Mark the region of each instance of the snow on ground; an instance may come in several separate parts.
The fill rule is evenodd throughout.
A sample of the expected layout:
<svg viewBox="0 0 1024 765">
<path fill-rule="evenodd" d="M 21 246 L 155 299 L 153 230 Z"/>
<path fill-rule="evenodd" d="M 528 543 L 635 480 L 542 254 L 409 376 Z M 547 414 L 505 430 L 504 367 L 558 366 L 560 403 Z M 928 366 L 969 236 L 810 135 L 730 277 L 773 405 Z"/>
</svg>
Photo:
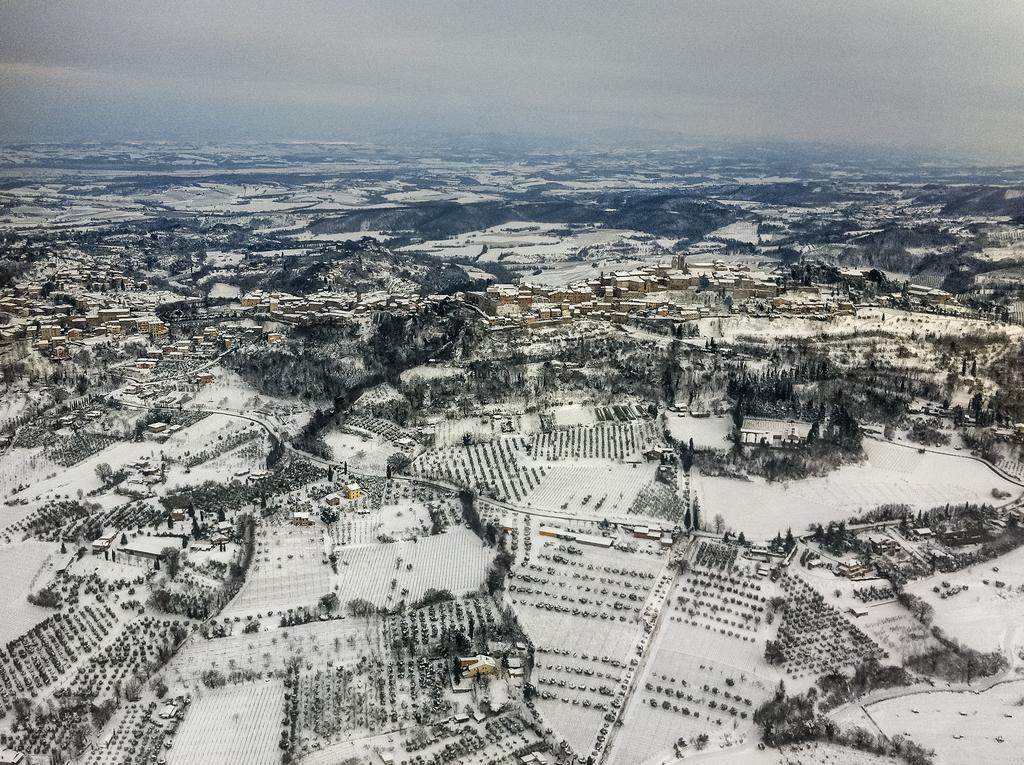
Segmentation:
<svg viewBox="0 0 1024 765">
<path fill-rule="evenodd" d="M 216 282 L 211 287 L 208 294 L 210 298 L 236 298 L 240 297 L 240 289 L 236 286 L 221 282 Z"/>
<path fill-rule="evenodd" d="M 622 673 L 605 662 L 598 662 L 598 656 L 625 662 L 634 653 L 642 631 L 639 622 L 630 620 L 617 621 L 613 619 L 596 621 L 567 611 L 549 610 L 532 606 L 534 596 L 516 594 L 517 605 L 513 606 L 524 629 L 536 646 L 547 649 L 571 649 L 574 657 L 563 659 L 552 653 L 542 654 L 543 675 L 548 678 L 579 682 L 579 676 L 566 675 L 557 668 L 560 663 L 577 664 L 585 656 L 589 656 L 589 666 L 608 675 L 602 681 L 610 686 L 616 685 Z M 549 699 L 539 698 L 535 702 L 545 722 L 580 752 L 590 752 L 603 723 L 603 714 L 598 710 L 566 703 L 557 696 Z M 583 559 L 598 572 L 604 567 L 649 573 L 659 576 L 664 570 L 664 558 L 589 547 L 583 551 Z M 574 587 L 568 569 L 562 569 L 563 586 Z M 559 690 L 558 694 L 564 693 L 575 696 L 573 690 Z M 545 538 L 535 535 L 534 544 Z"/>
<path fill-rule="evenodd" d="M 255 423 L 226 415 L 212 414 L 167 438 L 163 445 L 166 453 L 175 455 L 184 461 L 172 464 L 167 470 L 166 477 L 168 486 L 198 485 L 207 480 L 219 482 L 228 481 L 232 476 L 243 481 L 248 471 L 262 469 L 265 465 L 265 430 Z M 253 439 L 246 443 L 259 445 L 260 449 L 253 453 L 253 459 L 245 456 L 253 450 L 245 445 L 234 448 L 229 448 L 233 441 L 248 433 Z M 190 466 L 187 461 L 202 457 L 202 463 Z"/>
<path fill-rule="evenodd" d="M 16 389 L 8 386 L 0 400 L 0 424 L 26 413 L 31 408 L 41 407 L 47 404 L 50 400 L 48 393 L 37 389 Z"/>
<path fill-rule="evenodd" d="M 854 595 L 854 590 L 873 586 L 890 588 L 889 581 L 881 578 L 856 580 L 850 580 L 823 567 L 812 569 L 793 567 L 791 571 L 815 588 L 837 610 L 844 612 L 851 607 L 866 608 L 869 613 L 855 620 L 856 625 L 889 653 L 888 663 L 900 663 L 905 659 L 922 653 L 936 643 L 927 629 L 895 600 L 863 602 Z"/>
<path fill-rule="evenodd" d="M 935 750 L 937 765 L 950 765 L 975 762 L 997 765 L 1021 762 L 1021 751 L 1024 746 L 1024 707 L 1020 703 L 1024 696 L 1024 680 L 1016 680 L 981 691 L 926 691 L 866 705 L 866 711 L 877 726 L 888 736 L 899 734 L 909 735 L 916 743 Z M 859 707 L 854 707 L 839 718 L 870 729 L 874 728 Z"/>
<path fill-rule="evenodd" d="M 429 380 L 440 379 L 465 375 L 465 370 L 459 367 L 447 364 L 424 364 L 413 367 L 402 372 L 400 377 L 402 382 L 406 384 L 415 379 Z"/>
<path fill-rule="evenodd" d="M 589 246 L 615 245 L 628 239 L 630 248 L 640 244 L 632 238 L 647 236 L 635 231 L 597 228 L 574 228 L 571 232 L 562 224 L 519 222 L 511 222 L 486 229 L 468 232 L 442 240 L 433 240 L 406 246 L 403 250 L 424 252 L 441 257 L 478 257 L 483 261 L 510 264 L 536 264 L 543 269 L 549 260 L 563 260 Z"/>
<path fill-rule="evenodd" d="M 1010 260 L 1024 260 L 1024 242 L 1018 242 L 1006 246 L 984 247 L 980 253 L 980 257 L 991 261 Z"/>
<path fill-rule="evenodd" d="M 238 266 L 242 262 L 245 257 L 245 253 L 238 251 L 229 251 L 211 250 L 206 252 L 206 259 L 209 266 L 216 269 L 221 268 Z"/>
<path fill-rule="evenodd" d="M 848 336 L 852 333 L 879 331 L 900 335 L 923 334 L 931 333 L 944 336 L 959 337 L 973 333 L 997 330 L 1005 333 L 1012 338 L 1020 338 L 1024 333 L 1024 327 L 1014 325 L 964 317 L 905 312 L 891 309 L 860 308 L 855 316 L 836 316 L 825 322 L 803 317 L 776 317 L 770 323 L 752 316 L 738 315 L 721 318 L 708 318 L 699 320 L 698 325 L 701 337 L 713 337 L 717 340 L 731 341 L 742 336 L 765 338 L 809 337 L 821 342 L 827 342 L 830 335 Z"/>
<path fill-rule="evenodd" d="M 477 441 L 493 440 L 501 435 L 500 424 L 496 418 L 487 418 L 470 417 L 439 420 L 433 426 L 436 446 L 441 447 L 458 445 L 462 443 L 464 435 L 469 434 Z"/>
<path fill-rule="evenodd" d="M 55 465 L 45 478 L 40 476 L 29 481 L 30 486 L 15 495 L 28 502 L 24 505 L 0 508 L 0 520 L 5 526 L 23 518 L 51 499 L 70 499 L 76 497 L 79 490 L 86 493 L 101 486 L 95 467 L 104 462 L 114 467 L 146 459 L 159 463 L 159 445 L 148 441 L 140 443 L 124 441 L 113 444 L 70 467 Z M 11 455 L 7 454 L 2 461 L 5 467 Z M 1 481 L 4 474 L 0 471 Z M 15 475 L 22 475 L 16 470 Z"/>
<path fill-rule="evenodd" d="M 713 239 L 720 239 L 753 244 L 759 244 L 758 229 L 758 223 L 755 221 L 738 221 L 708 233 L 706 238 Z"/>
<path fill-rule="evenodd" d="M 481 586 L 492 558 L 492 550 L 483 546 L 478 538 L 465 527 L 459 526 L 439 535 L 408 541 L 362 546 L 345 546 L 338 548 L 338 597 L 343 606 L 353 599 L 364 599 L 378 606 L 394 607 L 402 599 L 408 604 L 421 598 L 428 588 L 447 589 L 457 596 L 474 591 Z"/>
<path fill-rule="evenodd" d="M 325 560 L 322 534 L 318 529 L 290 526 L 260 527 L 257 539 L 257 548 L 252 567 L 241 590 L 224 610 L 223 615 L 231 617 L 253 615 L 271 610 L 278 612 L 293 607 L 313 606 L 320 597 L 332 591 L 335 583 L 331 568 Z"/>
<path fill-rule="evenodd" d="M 685 644 L 683 650 L 660 648 L 654 650 L 641 681 L 623 720 L 623 727 L 610 760 L 613 765 L 660 765 L 671 752 L 677 739 L 683 737 L 690 738 L 706 732 L 711 738 L 711 746 L 715 748 L 744 743 L 757 735 L 750 715 L 752 707 L 742 707 L 747 713 L 747 720 L 732 718 L 725 730 L 709 721 L 718 714 L 701 709 L 702 718 L 693 718 L 659 707 L 652 708 L 648 701 L 655 695 L 645 691 L 646 683 L 658 687 L 668 680 L 685 679 L 691 684 L 706 683 L 748 697 L 756 704 L 770 693 L 771 683 L 743 671 L 706 659 L 692 656 Z M 726 679 L 735 684 L 727 687 Z"/>
<path fill-rule="evenodd" d="M 0 549 L 0 583 L 2 590 L 0 597 L 0 611 L 3 615 L 0 625 L 0 645 L 5 645 L 54 612 L 30 604 L 27 600 L 29 593 L 41 589 L 54 574 L 55 563 L 60 557 L 59 546 L 51 543 L 35 541 L 26 541 Z"/>
<path fill-rule="evenodd" d="M 690 488 L 700 502 L 704 519 L 721 514 L 729 527 L 755 540 L 768 539 L 790 527 L 797 533 L 805 530 L 809 524 L 844 519 L 884 503 L 903 503 L 920 510 L 947 504 L 991 502 L 993 488 L 1019 495 L 1020 488 L 998 476 L 981 463 L 963 456 L 930 452 L 921 455 L 916 449 L 865 438 L 866 461 L 842 467 L 826 476 L 796 481 L 771 483 L 759 478 L 746 481 L 693 474 Z"/>
<path fill-rule="evenodd" d="M 247 684 L 197 693 L 176 736 L 174 745 L 166 754 L 168 765 L 188 765 L 201 762 L 216 763 L 220 765 L 276 765 L 280 759 L 280 753 L 277 745 L 284 708 L 284 685 L 279 680 L 263 683 Z"/>
<path fill-rule="evenodd" d="M 556 426 L 561 427 L 583 425 L 596 425 L 598 421 L 595 409 L 592 407 L 576 404 L 567 404 L 551 408 L 549 411 L 553 418 Z"/>
<path fill-rule="evenodd" d="M 700 417 L 690 417 L 671 412 L 666 412 L 665 421 L 670 433 L 676 441 L 687 445 L 692 438 L 695 448 L 723 449 L 728 448 L 727 440 L 731 433 L 733 424 L 732 419 L 728 416 Z"/>
<path fill-rule="evenodd" d="M 674 742 L 681 737 L 691 740 L 701 733 L 709 734 L 708 751 L 742 748 L 757 738 L 751 712 L 771 693 L 780 676 L 778 669 L 769 665 L 763 658 L 764 641 L 773 635 L 775 628 L 764 622 L 755 629 L 743 628 L 723 635 L 711 609 L 704 609 L 693 624 L 688 619 L 687 606 L 678 601 L 689 594 L 689 581 L 683 578 L 674 585 L 667 598 L 658 629 L 632 698 L 624 713 L 623 726 L 615 739 L 610 761 L 612 765 L 657 764 L 670 760 Z M 707 684 L 749 700 L 750 704 L 736 700 L 729 701 L 747 715 L 724 719 L 723 727 L 714 722 L 720 713 L 707 703 L 712 698 L 700 693 Z M 671 702 L 701 713 L 699 717 L 664 709 L 661 703 L 667 697 L 658 695 L 658 688 L 663 686 L 694 694 L 693 701 L 676 697 Z M 774 585 L 764 579 L 762 596 L 769 597 L 777 592 Z M 743 565 L 746 577 L 752 576 L 749 564 L 737 564 L 736 573 Z M 659 703 L 653 707 L 649 704 L 652 699 Z"/>
<path fill-rule="evenodd" d="M 389 441 L 378 435 L 345 433 L 339 430 L 330 430 L 324 434 L 324 440 L 332 450 L 333 458 L 335 462 L 347 462 L 349 470 L 357 473 L 364 472 L 375 474 L 384 474 L 388 457 L 398 451 Z"/>
<path fill-rule="evenodd" d="M 498 195 L 477 193 L 472 191 L 425 189 L 413 189 L 415 190 L 398 191 L 385 194 L 384 198 L 390 202 L 405 203 L 440 201 L 453 201 L 462 204 L 469 204 L 486 201 L 492 201 L 500 199 Z"/>
<path fill-rule="evenodd" d="M 299 654 L 305 655 L 318 654 L 331 657 L 336 663 L 351 661 L 381 650 L 379 637 L 380 633 L 375 621 L 347 618 L 315 622 L 281 629 L 265 630 L 250 634 L 238 633 L 227 637 L 205 640 L 195 634 L 171 660 L 164 671 L 169 681 L 190 688 L 201 688 L 201 673 L 213 667 L 228 674 L 233 667 L 241 671 L 272 673 L 283 669 L 289 657 Z"/>
<path fill-rule="evenodd" d="M 1024 647 L 1024 548 L 1018 548 L 1009 553 L 987 562 L 977 564 L 949 574 L 939 574 L 907 584 L 907 591 L 923 598 L 935 608 L 934 622 L 948 634 L 979 650 L 988 651 L 1003 649 L 1012 658 Z M 954 589 L 965 585 L 968 589 L 943 599 L 932 589 L 938 585 L 941 589 Z M 942 582 L 948 582 L 951 588 L 942 588 Z"/>
<path fill-rule="evenodd" d="M 366 230 L 352 232 L 318 233 L 302 232 L 296 239 L 303 241 L 328 242 L 339 242 L 358 241 L 365 237 L 371 238 L 381 242 L 391 239 L 392 237 L 380 231 Z"/>
<path fill-rule="evenodd" d="M 381 535 L 385 535 L 395 538 L 405 538 L 422 537 L 429 534 L 431 527 L 431 518 L 426 503 L 414 500 L 405 500 L 400 504 L 382 505 L 378 511 L 370 513 L 368 536 L 374 539 Z"/>
<path fill-rule="evenodd" d="M 55 476 L 64 469 L 61 465 L 48 459 L 41 448 L 11 448 L 0 461 L 0 499 L 4 500 L 18 493 L 21 487 L 29 487 L 20 493 L 22 497 L 47 478 Z M 18 514 L 18 508 L 14 508 L 14 513 L 5 506 L 0 513 L 3 525 L 20 519 L 27 511 Z"/>
<path fill-rule="evenodd" d="M 617 463 L 611 460 L 593 459 L 574 459 L 554 462 L 547 461 L 525 462 L 545 466 L 547 471 L 537 487 L 528 496 L 528 505 L 534 509 L 572 513 L 584 517 L 602 518 L 609 515 L 625 515 L 641 489 L 655 479 L 656 466 L 652 463 Z"/>
<path fill-rule="evenodd" d="M 699 762 L 703 765 L 884 765 L 890 765 L 894 761 L 888 758 L 833 744 L 817 742 L 810 742 L 774 749 L 759 750 L 752 741 L 738 748 L 731 748 L 715 751 L 710 749 L 698 754 L 691 750 L 685 761 Z"/>
<path fill-rule="evenodd" d="M 521 273 L 526 281 L 540 285 L 553 287 L 564 286 L 596 278 L 601 272 L 634 270 L 639 267 L 652 265 L 652 261 L 648 259 L 621 257 L 602 257 L 583 261 L 557 261 L 532 263 L 528 268 L 513 268 Z"/>
<path fill-rule="evenodd" d="M 308 420 L 312 408 L 292 399 L 272 397 L 258 392 L 237 374 L 218 366 L 214 366 L 210 370 L 216 377 L 212 383 L 202 386 L 193 399 L 194 405 L 205 409 L 216 409 L 248 415 L 259 416 L 272 424 L 276 429 L 294 432 Z"/>
</svg>

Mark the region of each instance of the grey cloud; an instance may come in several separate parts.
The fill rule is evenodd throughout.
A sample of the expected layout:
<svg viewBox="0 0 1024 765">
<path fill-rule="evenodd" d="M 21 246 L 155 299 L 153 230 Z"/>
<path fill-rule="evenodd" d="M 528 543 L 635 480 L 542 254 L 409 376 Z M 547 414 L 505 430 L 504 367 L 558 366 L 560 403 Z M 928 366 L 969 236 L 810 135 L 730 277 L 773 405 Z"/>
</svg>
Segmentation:
<svg viewBox="0 0 1024 765">
<path fill-rule="evenodd" d="M 477 129 L 569 135 L 590 129 L 645 129 L 695 135 L 925 146 L 1020 158 L 1019 137 L 1024 131 L 1024 58 L 1018 51 L 1024 32 L 1024 4 L 1010 0 L 979 0 L 969 4 L 935 1 L 720 0 L 713 2 L 299 2 L 102 2 L 44 3 L 9 0 L 0 7 L 0 139 L 59 138 L 343 138 L 381 128 Z"/>
</svg>

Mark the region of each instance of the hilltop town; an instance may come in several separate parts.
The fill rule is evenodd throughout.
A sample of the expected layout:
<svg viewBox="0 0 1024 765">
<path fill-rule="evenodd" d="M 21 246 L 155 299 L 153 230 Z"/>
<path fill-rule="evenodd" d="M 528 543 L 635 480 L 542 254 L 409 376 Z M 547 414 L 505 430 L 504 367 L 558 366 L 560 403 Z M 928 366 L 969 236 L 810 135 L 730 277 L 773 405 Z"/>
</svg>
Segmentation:
<svg viewBox="0 0 1024 765">
<path fill-rule="evenodd" d="M 523 765 L 707 762 L 1012 762 L 1021 744 L 1024 653 L 1024 201 L 1006 168 L 870 165 L 799 155 L 773 159 L 741 148 L 674 154 L 427 157 L 369 145 L 137 146 L 22 146 L 0 149 L 0 580 L 6 584 L 0 646 L 0 763 L 333 763 Z"/>
</svg>

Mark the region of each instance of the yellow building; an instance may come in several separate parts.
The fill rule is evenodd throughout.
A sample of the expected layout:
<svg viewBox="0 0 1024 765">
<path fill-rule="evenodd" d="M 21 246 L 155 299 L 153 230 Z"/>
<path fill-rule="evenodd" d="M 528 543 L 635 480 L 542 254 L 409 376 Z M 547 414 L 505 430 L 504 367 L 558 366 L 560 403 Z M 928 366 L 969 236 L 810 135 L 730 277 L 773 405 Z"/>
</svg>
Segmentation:
<svg viewBox="0 0 1024 765">
<path fill-rule="evenodd" d="M 463 677 L 473 677 L 479 675 L 493 675 L 498 673 L 498 666 L 496 660 L 489 656 L 483 654 L 469 657 L 460 657 L 459 661 Z"/>
</svg>

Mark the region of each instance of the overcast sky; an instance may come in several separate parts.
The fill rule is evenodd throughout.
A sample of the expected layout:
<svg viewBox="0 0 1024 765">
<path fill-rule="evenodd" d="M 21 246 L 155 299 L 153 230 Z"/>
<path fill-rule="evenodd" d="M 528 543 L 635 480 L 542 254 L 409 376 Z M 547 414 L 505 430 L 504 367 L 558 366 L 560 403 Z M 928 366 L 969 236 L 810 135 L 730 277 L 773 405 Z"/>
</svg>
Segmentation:
<svg viewBox="0 0 1024 765">
<path fill-rule="evenodd" d="M 704 2 L 541 2 L 484 0 L 362 3 L 153 0 L 122 2 L 3 0 L 0 4 L 0 140 L 109 139 L 342 139 L 371 137 L 377 130 L 406 129 L 507 132 L 564 137 L 600 130 L 658 130 L 699 137 L 756 138 L 923 147 L 1024 160 L 1024 0 L 708 0 Z"/>
</svg>

